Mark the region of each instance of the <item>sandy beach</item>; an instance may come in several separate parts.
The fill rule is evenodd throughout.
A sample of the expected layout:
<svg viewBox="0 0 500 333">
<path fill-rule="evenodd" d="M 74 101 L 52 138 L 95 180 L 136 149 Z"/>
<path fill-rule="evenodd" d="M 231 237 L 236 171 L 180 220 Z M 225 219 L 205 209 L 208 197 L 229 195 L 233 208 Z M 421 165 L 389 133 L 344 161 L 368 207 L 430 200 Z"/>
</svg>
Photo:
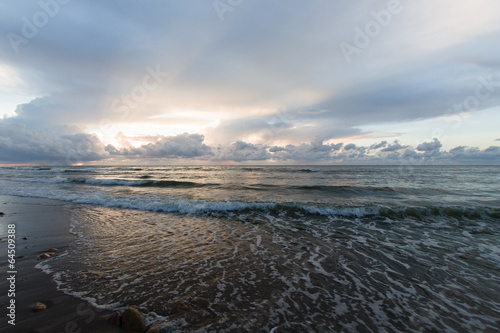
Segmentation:
<svg viewBox="0 0 500 333">
<path fill-rule="evenodd" d="M 57 201 L 45 199 L 16 197 L 10 196 L 0 196 L 0 212 L 5 213 L 0 218 L 0 250 L 2 254 L 1 269 L 3 277 L 0 282 L 0 304 L 3 312 L 0 321 L 0 331 L 5 332 L 112 332 L 124 332 L 120 328 L 109 325 L 106 320 L 109 312 L 94 308 L 86 302 L 58 291 L 50 276 L 35 267 L 41 261 L 40 256 L 47 248 L 58 248 L 57 254 L 63 255 L 74 240 L 74 236 L 69 233 L 69 223 L 66 212 L 70 209 L 72 205 Z M 15 224 L 16 245 L 15 274 L 6 273 L 10 270 L 7 261 L 7 237 L 9 224 Z M 9 324 L 10 318 L 6 315 L 7 307 L 10 303 L 11 299 L 15 299 L 15 325 Z M 10 284 L 5 277 L 15 275 L 15 297 L 9 297 Z M 40 302 L 46 305 L 47 309 L 34 313 L 33 308 L 36 302 Z"/>
</svg>

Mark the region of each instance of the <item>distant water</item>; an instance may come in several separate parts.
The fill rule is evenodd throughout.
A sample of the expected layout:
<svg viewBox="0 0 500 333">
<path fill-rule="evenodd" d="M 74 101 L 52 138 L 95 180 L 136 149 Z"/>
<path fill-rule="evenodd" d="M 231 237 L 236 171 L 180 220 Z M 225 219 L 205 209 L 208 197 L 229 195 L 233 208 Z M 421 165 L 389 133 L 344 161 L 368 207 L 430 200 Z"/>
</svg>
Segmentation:
<svg viewBox="0 0 500 333">
<path fill-rule="evenodd" d="M 109 308 L 134 304 L 151 313 L 150 317 L 166 316 L 172 331 L 309 332 L 447 332 L 499 332 L 500 319 L 500 167 L 440 166 L 401 167 L 379 166 L 301 166 L 279 167 L 172 166 L 166 167 L 0 167 L 0 194 L 49 198 L 84 204 L 71 211 L 72 231 L 78 239 L 68 255 L 46 261 L 43 267 L 65 291 Z"/>
</svg>

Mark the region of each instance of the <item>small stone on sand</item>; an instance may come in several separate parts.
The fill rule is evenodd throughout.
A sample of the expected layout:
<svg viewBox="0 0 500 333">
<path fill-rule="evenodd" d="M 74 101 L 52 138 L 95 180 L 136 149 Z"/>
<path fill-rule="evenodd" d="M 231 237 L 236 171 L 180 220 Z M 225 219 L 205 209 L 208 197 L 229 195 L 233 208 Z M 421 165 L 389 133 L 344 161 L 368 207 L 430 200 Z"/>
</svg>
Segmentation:
<svg viewBox="0 0 500 333">
<path fill-rule="evenodd" d="M 137 332 L 141 332 L 145 330 L 146 324 L 145 315 L 140 312 L 136 309 L 132 307 L 127 307 L 121 316 L 122 320 L 122 327 L 130 333 Z"/>
<path fill-rule="evenodd" d="M 46 253 L 44 253 L 40 255 L 40 258 L 43 259 L 47 259 L 51 257 L 52 256 Z"/>
<path fill-rule="evenodd" d="M 46 305 L 40 302 L 36 302 L 34 306 L 33 307 L 33 311 L 36 312 L 42 311 L 46 309 L 47 307 Z"/>
</svg>

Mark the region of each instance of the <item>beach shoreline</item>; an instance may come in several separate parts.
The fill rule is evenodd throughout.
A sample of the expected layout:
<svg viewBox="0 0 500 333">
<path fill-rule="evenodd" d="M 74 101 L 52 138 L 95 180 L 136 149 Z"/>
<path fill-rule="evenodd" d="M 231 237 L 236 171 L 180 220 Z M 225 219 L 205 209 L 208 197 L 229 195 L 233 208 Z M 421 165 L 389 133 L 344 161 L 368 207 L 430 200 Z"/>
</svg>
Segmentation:
<svg viewBox="0 0 500 333">
<path fill-rule="evenodd" d="M 2 259 L 0 267 L 4 278 L 0 280 L 0 302 L 3 314 L 0 320 L 0 331 L 7 332 L 121 332 L 120 328 L 107 324 L 107 317 L 111 311 L 95 308 L 87 302 L 58 290 L 56 284 L 51 277 L 35 266 L 43 261 L 53 259 L 41 259 L 40 255 L 50 248 L 57 248 L 56 255 L 63 255 L 75 240 L 75 236 L 69 233 L 70 225 L 68 212 L 73 204 L 48 199 L 8 196 L 1 195 L 0 200 L 0 212 L 5 213 L 0 218 L 0 250 L 2 254 Z M 15 232 L 16 248 L 14 269 L 8 265 L 8 225 L 15 225 Z M 44 310 L 36 312 L 32 309 L 36 302 L 41 302 L 48 307 Z M 8 316 L 7 309 L 11 302 L 15 302 L 15 316 Z M 15 291 L 11 287 L 8 277 L 15 279 Z"/>
</svg>

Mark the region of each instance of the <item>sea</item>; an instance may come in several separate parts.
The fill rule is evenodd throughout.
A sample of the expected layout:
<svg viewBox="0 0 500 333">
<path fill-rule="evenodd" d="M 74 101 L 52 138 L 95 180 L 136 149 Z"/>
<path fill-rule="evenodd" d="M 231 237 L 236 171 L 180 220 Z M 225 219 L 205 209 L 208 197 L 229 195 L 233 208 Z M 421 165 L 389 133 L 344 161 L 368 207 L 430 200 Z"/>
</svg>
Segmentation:
<svg viewBox="0 0 500 333">
<path fill-rule="evenodd" d="M 148 315 L 148 323 L 163 322 L 163 332 L 500 332 L 500 166 L 123 166 L 33 167 L 0 167 L 0 194 L 61 200 L 78 208 L 67 210 L 75 242 L 60 256 L 44 261 L 36 266 L 52 276 L 60 290 L 90 302 L 98 308 L 121 309 L 132 304 Z"/>
</svg>

